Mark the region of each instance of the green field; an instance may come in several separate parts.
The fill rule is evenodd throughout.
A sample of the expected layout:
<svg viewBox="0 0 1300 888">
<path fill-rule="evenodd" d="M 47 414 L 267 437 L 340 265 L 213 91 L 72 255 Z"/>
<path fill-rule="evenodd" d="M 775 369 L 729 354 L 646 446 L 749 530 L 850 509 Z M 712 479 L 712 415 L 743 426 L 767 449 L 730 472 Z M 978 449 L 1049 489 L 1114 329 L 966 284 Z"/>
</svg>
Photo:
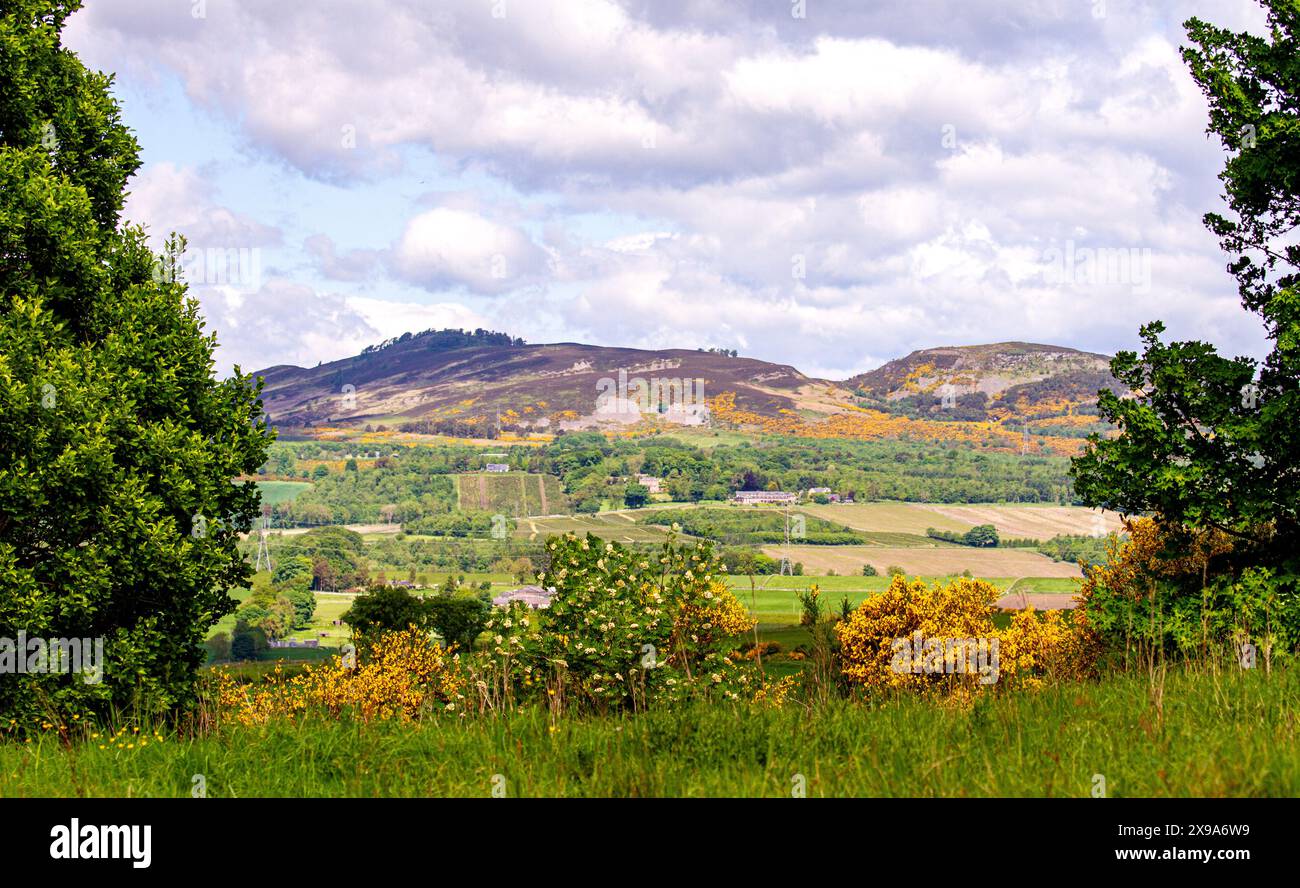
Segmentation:
<svg viewBox="0 0 1300 888">
<path fill-rule="evenodd" d="M 189 797 L 194 774 L 204 774 L 210 797 L 490 796 L 496 774 L 510 796 L 789 796 L 801 784 L 809 796 L 1044 796 L 1088 798 L 1101 774 L 1109 796 L 1300 796 L 1300 748 L 1294 741 L 1295 724 L 1300 723 L 1300 671 L 1292 669 L 1216 672 L 1173 671 L 1159 684 L 1160 709 L 1152 680 L 1143 672 L 1109 675 L 1100 681 L 990 695 L 971 708 L 936 706 L 929 700 L 908 698 L 777 708 L 707 704 L 626 716 L 564 718 L 554 726 L 544 711 L 531 707 L 502 716 L 438 717 L 416 724 L 305 720 L 257 728 L 226 726 L 202 737 L 155 740 L 128 750 L 93 739 L 67 747 L 51 734 L 25 745 L 0 743 L 0 797 L 54 796 Z"/>
<path fill-rule="evenodd" d="M 293 501 L 302 493 L 314 486 L 309 482 L 277 481 L 261 481 L 256 482 L 262 497 L 262 504 L 266 506 L 274 506 Z"/>
</svg>

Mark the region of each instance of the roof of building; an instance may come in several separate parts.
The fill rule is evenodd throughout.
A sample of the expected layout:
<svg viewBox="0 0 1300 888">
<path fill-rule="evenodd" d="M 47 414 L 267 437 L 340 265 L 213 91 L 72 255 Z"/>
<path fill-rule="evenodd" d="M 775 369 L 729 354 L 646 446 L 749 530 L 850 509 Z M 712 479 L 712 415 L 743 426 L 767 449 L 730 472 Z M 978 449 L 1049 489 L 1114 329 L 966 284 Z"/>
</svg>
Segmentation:
<svg viewBox="0 0 1300 888">
<path fill-rule="evenodd" d="M 548 589 L 535 585 L 528 585 L 504 592 L 492 598 L 493 606 L 505 607 L 514 601 L 520 601 L 535 609 L 548 607 L 552 598 L 555 593 L 553 588 Z"/>
</svg>

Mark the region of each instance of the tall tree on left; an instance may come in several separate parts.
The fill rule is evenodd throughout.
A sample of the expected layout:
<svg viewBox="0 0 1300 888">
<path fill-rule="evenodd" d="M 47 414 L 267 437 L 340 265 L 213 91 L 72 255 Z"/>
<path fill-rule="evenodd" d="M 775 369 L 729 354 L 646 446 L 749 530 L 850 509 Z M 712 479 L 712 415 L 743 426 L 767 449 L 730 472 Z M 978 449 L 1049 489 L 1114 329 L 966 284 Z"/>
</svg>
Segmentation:
<svg viewBox="0 0 1300 888">
<path fill-rule="evenodd" d="M 59 42 L 62 28 L 81 0 L 6 0 L 0 7 L 0 732 L 25 731 L 118 709 L 175 714 L 194 704 L 204 636 L 212 623 L 235 608 L 226 590 L 248 582 L 250 569 L 237 550 L 238 533 L 250 529 L 260 507 L 256 485 L 231 481 L 263 464 L 272 434 L 261 409 L 260 383 L 238 371 L 221 381 L 214 374 L 215 335 L 205 334 L 197 303 L 174 274 L 184 243 L 173 238 L 164 256 L 151 253 L 142 230 L 121 220 L 127 182 L 139 166 L 138 147 L 110 93 L 112 77 L 90 71 Z M 57 639 L 89 639 L 89 649 L 75 648 L 89 674 L 65 672 L 74 653 Z M 95 640 L 103 640 L 102 680 L 96 681 Z"/>
</svg>

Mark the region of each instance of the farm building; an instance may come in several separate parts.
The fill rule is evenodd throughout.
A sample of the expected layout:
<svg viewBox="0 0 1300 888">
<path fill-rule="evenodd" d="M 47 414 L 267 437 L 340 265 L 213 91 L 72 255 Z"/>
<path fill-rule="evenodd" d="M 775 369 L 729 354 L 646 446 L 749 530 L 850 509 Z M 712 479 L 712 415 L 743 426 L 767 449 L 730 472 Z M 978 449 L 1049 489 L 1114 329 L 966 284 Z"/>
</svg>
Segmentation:
<svg viewBox="0 0 1300 888">
<path fill-rule="evenodd" d="M 523 602 L 533 609 L 543 609 L 548 608 L 555 588 L 546 589 L 535 585 L 528 585 L 496 595 L 492 600 L 493 606 L 504 607 L 515 601 Z"/>
<path fill-rule="evenodd" d="M 735 495 L 734 501 L 741 504 L 766 503 L 778 503 L 783 504 L 796 502 L 798 497 L 794 493 L 779 491 L 738 491 Z"/>
<path fill-rule="evenodd" d="M 639 473 L 636 477 L 636 482 L 642 485 L 652 494 L 658 494 L 662 492 L 662 479 L 658 477 Z"/>
<path fill-rule="evenodd" d="M 508 464 L 494 463 L 488 463 L 485 467 L 485 471 L 493 473 L 502 473 L 509 472 L 510 468 Z"/>
</svg>

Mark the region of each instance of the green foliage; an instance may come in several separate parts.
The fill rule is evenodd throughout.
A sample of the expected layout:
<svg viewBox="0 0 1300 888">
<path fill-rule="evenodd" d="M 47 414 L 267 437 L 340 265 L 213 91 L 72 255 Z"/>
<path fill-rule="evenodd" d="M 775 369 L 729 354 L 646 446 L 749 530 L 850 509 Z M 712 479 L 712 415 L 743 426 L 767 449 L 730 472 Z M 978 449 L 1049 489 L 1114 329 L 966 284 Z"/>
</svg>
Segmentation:
<svg viewBox="0 0 1300 888">
<path fill-rule="evenodd" d="M 405 523 L 404 528 L 407 533 L 431 536 L 489 538 L 505 538 L 512 534 L 517 526 L 517 520 L 503 515 L 496 515 L 487 512 L 468 511 L 439 515 L 433 515 Z"/>
<path fill-rule="evenodd" d="M 1100 564 L 1106 560 L 1107 546 L 1116 536 L 1097 537 L 1074 535 L 1059 535 L 1036 545 L 1039 550 L 1056 561 L 1063 561 L 1073 563 L 1082 563 L 1088 566 Z"/>
<path fill-rule="evenodd" d="M 1136 600 L 1129 589 L 1101 584 L 1094 589 L 1088 603 L 1089 626 L 1115 650 L 1166 650 L 1191 657 L 1206 652 L 1207 646 L 1221 651 L 1238 641 L 1249 641 L 1257 647 L 1261 669 L 1266 655 L 1269 660 L 1294 654 L 1300 641 L 1300 597 L 1289 593 L 1270 570 L 1247 568 L 1235 582 L 1230 576 L 1215 577 L 1204 588 L 1194 588 L 1194 577 L 1185 582 L 1151 582 L 1144 600 Z"/>
<path fill-rule="evenodd" d="M 519 347 L 526 344 L 522 338 L 513 337 L 508 334 L 478 329 L 467 331 L 457 328 L 447 328 L 442 330 L 430 329 L 415 333 L 407 332 L 378 344 L 364 348 L 361 354 L 365 356 L 378 353 L 397 346 L 403 346 L 438 352 L 474 347 L 495 347 L 500 348 Z"/>
<path fill-rule="evenodd" d="M 251 626 L 243 622 L 237 622 L 235 630 L 232 634 L 229 654 L 231 659 L 238 661 L 256 660 L 261 652 L 267 649 L 267 639 L 265 633 L 259 628 Z"/>
<path fill-rule="evenodd" d="M 506 675 L 536 689 L 549 684 L 562 688 L 566 700 L 601 711 L 611 708 L 638 708 L 691 696 L 738 700 L 754 678 L 725 657 L 728 631 L 738 631 L 728 604 L 741 607 L 725 588 L 720 568 L 709 543 L 680 544 L 672 537 L 653 556 L 587 535 L 584 539 L 570 534 L 547 540 L 548 565 L 537 581 L 555 589 L 548 609 L 532 612 L 519 603 L 490 617 L 487 627 L 492 637 L 484 658 Z"/>
<path fill-rule="evenodd" d="M 256 485 L 230 482 L 263 464 L 270 434 L 261 416 L 258 385 L 242 373 L 220 382 L 213 378 L 213 337 L 204 334 L 197 304 L 175 276 L 185 244 L 173 238 L 162 261 L 149 251 L 143 231 L 120 219 L 129 178 L 139 166 L 138 149 L 110 92 L 111 78 L 89 71 L 59 42 L 62 25 L 81 3 L 17 0 L 0 7 L 0 636 L 104 638 L 107 673 L 101 685 L 63 674 L 9 676 L 0 686 L 0 711 L 28 723 L 42 713 L 104 711 L 111 706 L 173 713 L 194 703 L 194 679 L 208 627 L 234 607 L 224 590 L 246 583 L 249 572 L 236 548 L 237 534 L 248 529 L 259 508 Z"/>
<path fill-rule="evenodd" d="M 316 610 L 316 597 L 309 589 L 299 588 L 284 589 L 283 595 L 293 606 L 294 610 L 293 629 L 298 630 L 309 629 Z"/>
<path fill-rule="evenodd" d="M 973 547 L 996 547 L 1000 545 L 1000 539 L 996 527 L 990 524 L 974 526 L 969 530 L 963 533 L 932 528 L 927 528 L 926 535 L 931 538 Z"/>
<path fill-rule="evenodd" d="M 999 537 L 996 527 L 990 524 L 976 526 L 965 532 L 962 539 L 964 545 L 976 547 L 997 547 L 999 543 Z"/>
<path fill-rule="evenodd" d="M 279 583 L 291 582 L 305 576 L 309 582 L 312 575 L 312 559 L 305 555 L 292 555 L 287 557 L 282 557 L 272 573 L 272 583 Z"/>
<path fill-rule="evenodd" d="M 637 519 L 639 524 L 665 526 L 677 525 L 684 534 L 714 540 L 727 545 L 759 545 L 781 543 L 786 539 L 786 514 L 776 509 L 691 508 L 687 509 L 658 509 Z M 790 536 L 792 541 L 802 545 L 853 545 L 867 542 L 864 536 L 848 527 L 820 518 L 796 512 L 790 516 Z"/>
<path fill-rule="evenodd" d="M 313 574 L 312 589 L 347 589 L 365 584 L 370 573 L 364 541 L 360 534 L 342 527 L 321 527 L 297 535 L 280 538 L 278 556 L 283 564 L 285 560 L 311 559 Z"/>
<path fill-rule="evenodd" d="M 377 636 L 386 631 L 400 631 L 412 626 L 423 628 L 428 626 L 429 613 L 423 600 L 403 588 L 390 586 L 376 586 L 354 600 L 351 606 L 340 618 L 351 627 L 355 635 L 360 637 Z"/>
<path fill-rule="evenodd" d="M 877 569 L 872 564 L 868 563 L 863 565 L 862 572 L 862 576 L 867 577 L 873 577 L 878 575 Z"/>
<path fill-rule="evenodd" d="M 547 447 L 531 449 L 524 458 L 532 460 L 531 470 L 558 474 L 575 504 L 612 497 L 607 488 L 609 478 L 627 474 L 624 466 L 641 458 L 640 471 L 663 478 L 665 490 L 677 501 L 725 500 L 737 489 L 805 490 L 817 486 L 829 487 L 860 502 L 882 500 L 954 503 L 993 502 L 1072 502 L 1067 459 L 1050 456 L 1029 456 L 916 441 L 869 441 L 765 438 L 760 440 L 705 449 L 669 438 L 607 440 L 595 433 L 565 434 Z"/>
<path fill-rule="evenodd" d="M 357 461 L 358 470 L 334 473 L 316 481 L 313 486 L 290 501 L 276 504 L 273 513 L 274 523 L 284 526 L 317 526 L 325 524 L 374 523 L 385 521 L 407 522 L 430 515 L 447 514 L 457 507 L 455 473 L 469 471 L 481 457 L 474 448 L 408 448 L 399 457 L 381 456 L 364 465 Z M 355 446 L 325 442 L 275 444 L 268 467 L 306 459 L 341 459 L 355 452 Z"/>
<path fill-rule="evenodd" d="M 825 618 L 825 608 L 820 596 L 820 589 L 814 584 L 809 589 L 796 591 L 796 596 L 801 606 L 800 625 L 805 626 L 816 626 Z"/>
<path fill-rule="evenodd" d="M 1218 136 L 1229 153 L 1221 178 L 1233 219 L 1208 213 L 1206 223 L 1233 257 L 1228 269 L 1236 278 L 1243 307 L 1259 316 L 1273 345 L 1263 362 L 1220 356 L 1212 345 L 1197 341 L 1163 343 L 1160 322 L 1142 327 L 1143 353 L 1119 352 L 1112 365 L 1113 373 L 1139 396 L 1128 400 L 1103 391 L 1099 411 L 1122 430 L 1114 440 L 1095 438 L 1071 470 L 1085 503 L 1129 514 L 1154 513 L 1170 525 L 1219 530 L 1233 538 L 1234 547 L 1224 556 L 1238 571 L 1253 567 L 1276 570 L 1279 576 L 1300 573 L 1300 426 L 1295 421 L 1300 403 L 1300 243 L 1285 243 L 1300 222 L 1300 65 L 1300 7 L 1292 0 L 1268 0 L 1269 38 L 1233 33 L 1193 18 L 1186 25 L 1191 44 L 1182 54 L 1210 106 L 1209 132 Z"/>
<path fill-rule="evenodd" d="M 728 573 L 739 575 L 767 575 L 778 574 L 780 570 L 780 560 L 756 551 L 744 549 L 729 548 L 722 550 L 719 554 L 719 560 Z"/>
<path fill-rule="evenodd" d="M 398 539 L 398 535 L 390 535 L 372 544 L 369 549 L 370 558 L 375 563 L 406 571 L 413 569 L 437 573 L 447 571 L 513 573 L 520 559 L 541 558 L 542 541 L 532 542 L 510 539 L 503 540 L 466 538 Z"/>
<path fill-rule="evenodd" d="M 640 508 L 649 502 L 650 494 L 649 489 L 643 485 L 638 483 L 630 483 L 625 486 L 623 499 L 626 506 L 633 509 Z"/>
<path fill-rule="evenodd" d="M 462 510 L 519 515 L 573 511 L 581 515 L 627 505 L 624 478 L 634 469 L 663 478 L 663 489 L 675 502 L 726 501 L 740 486 L 794 490 L 827 485 L 860 501 L 888 499 L 925 502 L 1072 502 L 1065 458 L 1033 457 L 910 441 L 791 441 L 776 439 L 703 449 L 668 438 L 609 440 L 598 434 L 569 432 L 543 447 L 509 446 L 502 461 L 527 471 L 522 485 L 520 473 L 484 476 L 489 502 L 480 504 L 478 482 L 482 459 L 481 448 L 453 445 L 404 447 L 398 456 L 383 455 L 368 462 L 358 461 L 358 471 L 335 472 L 273 508 L 273 523 L 283 526 L 412 521 Z M 271 474 L 310 459 L 340 461 L 354 453 L 356 445 L 331 442 L 276 443 L 264 469 Z M 542 510 L 538 484 L 546 484 L 547 508 Z M 634 502 L 644 505 L 645 500 L 634 490 Z"/>
<path fill-rule="evenodd" d="M 485 628 L 492 607 L 484 592 L 478 595 L 467 595 L 448 592 L 442 592 L 425 600 L 428 624 L 443 640 L 446 646 L 454 645 L 463 650 L 472 649 L 475 640 Z"/>
<path fill-rule="evenodd" d="M 209 662 L 216 662 L 231 660 L 231 639 L 229 634 L 225 632 L 217 632 L 203 643 L 207 651 L 207 658 Z"/>
</svg>

